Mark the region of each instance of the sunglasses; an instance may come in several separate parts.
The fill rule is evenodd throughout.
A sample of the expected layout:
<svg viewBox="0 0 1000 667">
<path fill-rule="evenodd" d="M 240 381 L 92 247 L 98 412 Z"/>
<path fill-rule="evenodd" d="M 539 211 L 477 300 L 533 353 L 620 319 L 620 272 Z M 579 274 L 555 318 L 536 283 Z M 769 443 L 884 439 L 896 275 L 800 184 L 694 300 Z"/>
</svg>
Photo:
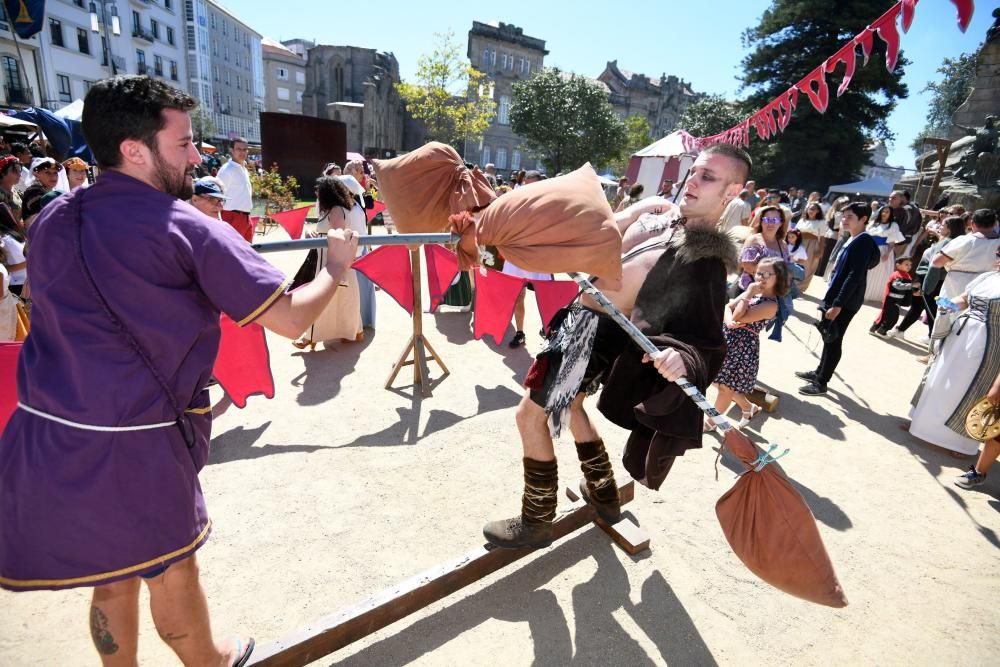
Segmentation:
<svg viewBox="0 0 1000 667">
<path fill-rule="evenodd" d="M 769 216 L 761 218 L 762 222 L 766 224 L 781 224 L 783 221 L 783 219 L 779 217 L 772 217 Z"/>
<path fill-rule="evenodd" d="M 762 278 L 766 279 L 776 275 L 772 272 L 757 272 L 753 275 L 757 278 Z"/>
<path fill-rule="evenodd" d="M 62 166 L 59 165 L 55 167 L 51 167 L 37 168 L 33 170 L 33 173 L 43 173 L 41 172 L 50 173 L 57 173 L 62 170 Z"/>
</svg>

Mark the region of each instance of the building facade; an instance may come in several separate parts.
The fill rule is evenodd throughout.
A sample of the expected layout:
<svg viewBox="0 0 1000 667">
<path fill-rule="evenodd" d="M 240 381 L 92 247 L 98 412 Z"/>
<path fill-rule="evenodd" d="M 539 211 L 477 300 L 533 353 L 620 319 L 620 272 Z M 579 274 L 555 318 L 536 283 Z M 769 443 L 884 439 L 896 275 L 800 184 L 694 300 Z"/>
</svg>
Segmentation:
<svg viewBox="0 0 1000 667">
<path fill-rule="evenodd" d="M 524 35 L 522 29 L 509 24 L 501 23 L 494 25 L 474 21 L 468 36 L 468 57 L 473 67 L 488 76 L 492 83 L 492 95 L 496 105 L 497 113 L 480 142 L 469 142 L 464 148 L 463 155 L 467 161 L 483 166 L 492 162 L 500 173 L 538 168 L 539 162 L 527 155 L 523 147 L 523 140 L 512 132 L 510 125 L 510 110 L 513 97 L 512 89 L 515 82 L 527 78 L 533 73 L 542 69 L 547 52 L 544 40 Z"/>
<path fill-rule="evenodd" d="M 303 96 L 306 86 L 306 59 L 279 42 L 265 37 L 262 41 L 262 50 L 265 96 L 264 111 L 297 114 L 303 114 Z"/>
<path fill-rule="evenodd" d="M 639 115 L 647 119 L 652 137 L 657 140 L 668 134 L 675 128 L 677 121 L 690 102 L 697 98 L 688 83 L 675 76 L 662 74 L 659 79 L 653 79 L 647 76 L 619 68 L 616 61 L 609 61 L 605 69 L 596 79 L 608 87 L 611 104 L 622 119 L 630 115 Z"/>
<path fill-rule="evenodd" d="M 259 113 L 263 110 L 265 97 L 262 36 L 248 26 L 219 4 L 208 0 L 185 0 L 185 39 L 188 75 L 188 90 L 208 113 L 215 129 L 212 138 L 226 140 L 242 136 L 252 143 L 260 143 Z M 130 0 L 144 5 L 146 0 Z"/>
<path fill-rule="evenodd" d="M 93 3 L 82 0 L 51 0 L 46 5 L 45 25 L 39 36 L 41 106 L 56 110 L 84 96 L 95 81 L 117 74 L 146 74 L 160 78 L 175 86 L 183 88 L 187 77 L 182 31 L 183 19 L 178 0 L 99 0 Z"/>
<path fill-rule="evenodd" d="M 303 114 L 344 122 L 347 126 L 347 150 L 373 157 L 391 157 L 404 148 L 404 105 L 395 87 L 400 81 L 398 62 L 393 54 L 364 48 L 349 46 L 318 45 L 308 49 L 306 68 L 306 84 L 303 96 Z"/>
<path fill-rule="evenodd" d="M 0 70 L 2 70 L 2 89 L 0 89 L 0 104 L 7 107 L 20 108 L 39 105 L 45 92 L 42 86 L 40 46 L 44 33 L 37 34 L 29 39 L 16 38 L 9 24 L 4 20 L 0 20 Z"/>
</svg>

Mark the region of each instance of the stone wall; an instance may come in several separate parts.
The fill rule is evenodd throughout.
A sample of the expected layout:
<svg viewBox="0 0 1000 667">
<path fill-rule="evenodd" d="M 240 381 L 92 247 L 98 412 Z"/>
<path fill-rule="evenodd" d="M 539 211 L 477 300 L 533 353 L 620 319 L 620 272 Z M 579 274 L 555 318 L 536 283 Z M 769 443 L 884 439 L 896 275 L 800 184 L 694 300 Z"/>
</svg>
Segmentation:
<svg viewBox="0 0 1000 667">
<path fill-rule="evenodd" d="M 967 127 L 979 127 L 983 125 L 988 114 L 1000 114 L 1000 41 L 985 44 L 979 54 L 976 78 L 973 90 L 963 104 L 957 109 L 952 118 L 953 123 Z M 960 129 L 952 127 L 948 138 L 955 140 L 966 135 Z"/>
</svg>

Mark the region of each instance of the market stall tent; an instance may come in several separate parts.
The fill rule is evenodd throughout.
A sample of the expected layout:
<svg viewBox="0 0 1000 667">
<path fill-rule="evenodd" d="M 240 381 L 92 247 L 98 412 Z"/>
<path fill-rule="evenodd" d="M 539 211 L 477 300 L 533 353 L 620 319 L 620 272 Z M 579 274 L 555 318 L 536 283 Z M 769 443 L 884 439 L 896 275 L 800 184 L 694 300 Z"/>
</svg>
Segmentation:
<svg viewBox="0 0 1000 667">
<path fill-rule="evenodd" d="M 683 130 L 677 130 L 637 152 L 631 158 L 626 174 L 629 184 L 640 184 L 644 186 L 643 197 L 655 195 L 664 179 L 671 179 L 676 183 L 680 183 L 692 164 L 698 152 L 695 146 L 695 138 Z"/>
<path fill-rule="evenodd" d="M 887 178 L 879 176 L 873 176 L 860 181 L 844 184 L 830 186 L 827 193 L 828 196 L 835 193 L 841 193 L 851 195 L 862 195 L 872 197 L 887 197 L 893 190 L 894 182 Z"/>
</svg>

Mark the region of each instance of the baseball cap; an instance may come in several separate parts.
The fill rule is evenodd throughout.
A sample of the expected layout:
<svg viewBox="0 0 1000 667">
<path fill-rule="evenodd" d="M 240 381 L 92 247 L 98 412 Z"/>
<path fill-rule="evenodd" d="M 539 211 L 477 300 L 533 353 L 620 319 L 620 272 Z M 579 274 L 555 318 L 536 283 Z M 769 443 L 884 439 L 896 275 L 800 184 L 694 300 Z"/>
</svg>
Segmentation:
<svg viewBox="0 0 1000 667">
<path fill-rule="evenodd" d="M 211 179 L 203 177 L 194 181 L 194 194 L 197 195 L 217 198 L 223 200 L 229 199 L 223 193 L 222 189 L 218 183 Z"/>
<path fill-rule="evenodd" d="M 36 159 L 32 166 L 32 172 L 51 167 L 54 167 L 57 171 L 61 171 L 63 168 L 62 164 L 50 157 Z"/>
<path fill-rule="evenodd" d="M 66 160 L 62 163 L 63 167 L 68 170 L 81 170 L 85 171 L 89 168 L 86 162 L 78 157 L 73 157 Z"/>
</svg>

